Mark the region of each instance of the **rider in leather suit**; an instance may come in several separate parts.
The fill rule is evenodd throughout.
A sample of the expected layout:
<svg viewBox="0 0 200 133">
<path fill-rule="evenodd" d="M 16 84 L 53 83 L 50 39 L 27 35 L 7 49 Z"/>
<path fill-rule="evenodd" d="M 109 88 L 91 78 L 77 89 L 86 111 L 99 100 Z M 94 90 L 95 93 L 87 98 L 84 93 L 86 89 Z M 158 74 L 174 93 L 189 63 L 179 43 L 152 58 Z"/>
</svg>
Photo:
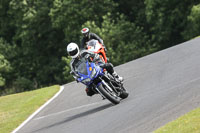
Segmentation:
<svg viewBox="0 0 200 133">
<path fill-rule="evenodd" d="M 87 50 L 84 50 L 80 51 L 78 45 L 75 43 L 71 43 L 67 46 L 67 50 L 68 54 L 72 57 L 72 59 L 70 63 L 71 71 L 70 73 L 74 75 L 73 76 L 76 80 L 78 77 L 78 75 L 76 71 L 77 66 L 78 68 L 79 62 L 82 59 L 80 58 L 85 58 L 89 60 L 87 61 L 97 62 L 100 67 L 105 68 L 108 72 L 109 73 L 114 76 L 114 77 L 120 81 L 123 81 L 123 78 L 121 77 L 114 71 L 113 66 L 111 63 L 106 63 L 102 62 L 98 54 L 92 52 Z M 95 94 L 95 93 L 89 86 L 87 89 L 86 87 L 86 92 L 88 96 L 91 96 Z"/>
<path fill-rule="evenodd" d="M 107 50 L 104 44 L 102 39 L 97 35 L 94 33 L 90 33 L 90 32 L 89 28 L 83 28 L 81 31 L 81 32 L 83 35 L 83 37 L 81 41 L 81 45 L 80 48 L 82 49 L 86 49 L 86 42 L 87 42 L 93 39 L 100 41 L 98 42 L 102 44 L 105 50 L 106 53 Z"/>
</svg>

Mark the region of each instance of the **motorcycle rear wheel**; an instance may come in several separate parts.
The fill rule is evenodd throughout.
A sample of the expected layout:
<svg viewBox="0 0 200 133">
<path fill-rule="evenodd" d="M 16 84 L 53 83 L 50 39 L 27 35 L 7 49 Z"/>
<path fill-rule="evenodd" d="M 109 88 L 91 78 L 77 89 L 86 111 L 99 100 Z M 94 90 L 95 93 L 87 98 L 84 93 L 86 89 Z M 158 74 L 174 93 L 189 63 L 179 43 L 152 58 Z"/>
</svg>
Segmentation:
<svg viewBox="0 0 200 133">
<path fill-rule="evenodd" d="M 122 91 L 120 95 L 118 96 L 123 99 L 127 98 L 129 94 L 123 86 L 122 87 Z"/>
</svg>

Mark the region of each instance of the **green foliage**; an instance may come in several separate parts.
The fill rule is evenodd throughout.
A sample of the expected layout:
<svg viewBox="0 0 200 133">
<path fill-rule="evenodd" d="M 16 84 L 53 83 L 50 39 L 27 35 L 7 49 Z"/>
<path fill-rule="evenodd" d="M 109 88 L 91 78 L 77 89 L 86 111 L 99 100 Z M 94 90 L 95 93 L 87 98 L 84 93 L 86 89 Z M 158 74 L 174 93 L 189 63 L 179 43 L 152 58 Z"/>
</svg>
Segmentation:
<svg viewBox="0 0 200 133">
<path fill-rule="evenodd" d="M 15 32 L 15 26 L 13 22 L 11 21 L 13 20 L 13 16 L 9 14 L 9 4 L 11 0 L 1 0 L 0 5 L 0 37 L 4 38 L 7 42 L 11 42 L 11 38 L 14 36 Z"/>
<path fill-rule="evenodd" d="M 190 14 L 187 18 L 187 27 L 183 33 L 184 38 L 187 40 L 189 39 L 200 35 L 200 4 L 196 5 L 194 5 L 191 10 Z"/>
<path fill-rule="evenodd" d="M 70 76 L 71 67 L 70 69 L 70 64 L 71 58 L 62 57 L 62 61 L 65 63 L 65 67 L 63 69 L 64 80 L 67 82 L 73 81 L 73 78 L 71 74 Z"/>
<path fill-rule="evenodd" d="M 62 72 L 60 68 L 60 61 L 61 57 L 64 53 L 63 45 L 64 45 L 63 41 L 64 35 L 62 31 L 58 29 L 52 27 L 51 21 L 49 15 L 50 10 L 52 5 L 53 5 L 53 1 L 49 0 L 50 1 L 41 1 L 43 0 L 35 1 L 20 1 L 22 0 L 15 1 L 13 0 L 10 4 L 10 13 L 18 12 L 14 21 L 16 21 L 17 29 L 16 33 L 13 40 L 15 45 L 17 45 L 16 49 L 17 53 L 17 59 L 12 62 L 17 70 L 16 75 L 19 77 L 23 77 L 32 81 L 34 81 L 34 85 L 36 88 L 44 85 L 53 84 L 57 82 L 61 82 L 58 76 L 62 75 Z"/>
<path fill-rule="evenodd" d="M 1 38 L 0 39 L 0 52 L 1 50 L 0 55 L 0 88 L 3 89 L 6 83 L 6 75 L 11 71 L 11 67 L 10 63 L 5 57 L 3 53 L 4 52 L 5 54 L 7 49 L 4 48 L 5 44 L 6 45 L 5 41 Z"/>
<path fill-rule="evenodd" d="M 146 23 L 145 6 L 144 1 L 146 0 L 125 0 L 127 1 L 123 0 L 115 0 L 118 4 L 117 11 L 121 13 L 126 15 L 128 19 L 128 21 L 134 22 L 136 25 L 144 27 L 146 27 L 149 25 Z"/>
<path fill-rule="evenodd" d="M 153 43 L 157 45 L 161 46 L 162 49 L 171 46 L 175 45 L 183 41 L 182 35 L 181 34 L 184 30 L 186 24 L 187 18 L 188 14 L 189 16 L 189 11 L 192 5 L 196 3 L 196 1 L 194 0 L 189 0 L 191 1 L 185 0 L 172 0 L 174 1 L 168 0 L 161 0 L 163 1 L 157 0 L 145 0 L 146 9 L 145 9 L 147 21 L 150 25 L 151 26 L 150 31 Z"/>
<path fill-rule="evenodd" d="M 10 67 L 10 66 L 9 62 L 5 59 L 3 55 L 0 55 L 0 87 L 4 86 L 5 84 L 5 79 L 2 74 L 3 73 L 5 73 L 9 71 Z"/>
<path fill-rule="evenodd" d="M 16 92 L 20 92 L 28 90 L 32 90 L 34 87 L 33 86 L 33 82 L 28 79 L 27 79 L 23 77 L 19 77 L 14 81 L 14 85 Z"/>
<path fill-rule="evenodd" d="M 115 6 L 116 4 L 111 0 L 106 0 L 102 1 L 96 0 L 70 0 L 54 0 L 53 7 L 50 12 L 49 15 L 51 16 L 51 20 L 54 27 L 63 29 L 63 30 L 65 34 L 65 39 L 67 42 L 71 42 L 71 41 L 79 43 L 79 39 L 78 41 L 80 34 L 81 26 L 85 21 L 90 20 L 96 21 L 99 24 L 101 24 L 102 16 L 106 14 L 107 12 L 111 12 Z"/>
</svg>

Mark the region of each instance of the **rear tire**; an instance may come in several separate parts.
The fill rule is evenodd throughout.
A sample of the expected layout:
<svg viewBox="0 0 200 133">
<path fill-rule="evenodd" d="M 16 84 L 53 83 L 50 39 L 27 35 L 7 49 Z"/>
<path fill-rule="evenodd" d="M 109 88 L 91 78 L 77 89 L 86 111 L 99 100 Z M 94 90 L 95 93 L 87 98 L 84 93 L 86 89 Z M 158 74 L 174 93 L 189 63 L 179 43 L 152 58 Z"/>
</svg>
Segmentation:
<svg viewBox="0 0 200 133">
<path fill-rule="evenodd" d="M 123 86 L 122 85 L 122 90 L 123 90 L 120 95 L 119 97 L 123 99 L 127 98 L 129 94 Z"/>
<path fill-rule="evenodd" d="M 120 98 L 124 99 L 128 97 L 129 93 L 125 91 L 124 91 L 120 94 Z"/>
<path fill-rule="evenodd" d="M 98 88 L 101 93 L 102 94 L 103 94 L 105 98 L 106 98 L 111 102 L 114 104 L 119 104 L 120 102 L 119 96 L 118 98 L 116 94 L 116 97 L 112 96 L 108 91 L 107 92 L 105 88 L 104 90 L 104 86 L 103 88 L 102 84 L 98 86 Z"/>
</svg>

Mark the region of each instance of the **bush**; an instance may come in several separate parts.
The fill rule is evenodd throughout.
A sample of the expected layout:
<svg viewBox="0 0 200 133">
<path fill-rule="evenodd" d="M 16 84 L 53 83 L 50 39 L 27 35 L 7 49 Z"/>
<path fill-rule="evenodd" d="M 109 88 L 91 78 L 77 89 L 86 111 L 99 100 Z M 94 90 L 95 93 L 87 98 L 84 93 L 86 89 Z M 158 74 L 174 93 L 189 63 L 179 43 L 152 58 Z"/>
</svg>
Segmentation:
<svg viewBox="0 0 200 133">
<path fill-rule="evenodd" d="M 65 83 L 73 81 L 74 79 L 72 75 L 70 75 L 71 68 L 70 67 L 70 63 L 71 59 L 70 58 L 62 57 L 62 62 L 66 63 L 65 64 L 65 67 L 63 69 L 63 74 L 64 80 L 67 82 Z"/>
<path fill-rule="evenodd" d="M 14 87 L 16 91 L 16 92 L 20 92 L 34 89 L 34 85 L 33 82 L 28 79 L 27 79 L 23 77 L 18 77 L 14 82 Z"/>
</svg>

